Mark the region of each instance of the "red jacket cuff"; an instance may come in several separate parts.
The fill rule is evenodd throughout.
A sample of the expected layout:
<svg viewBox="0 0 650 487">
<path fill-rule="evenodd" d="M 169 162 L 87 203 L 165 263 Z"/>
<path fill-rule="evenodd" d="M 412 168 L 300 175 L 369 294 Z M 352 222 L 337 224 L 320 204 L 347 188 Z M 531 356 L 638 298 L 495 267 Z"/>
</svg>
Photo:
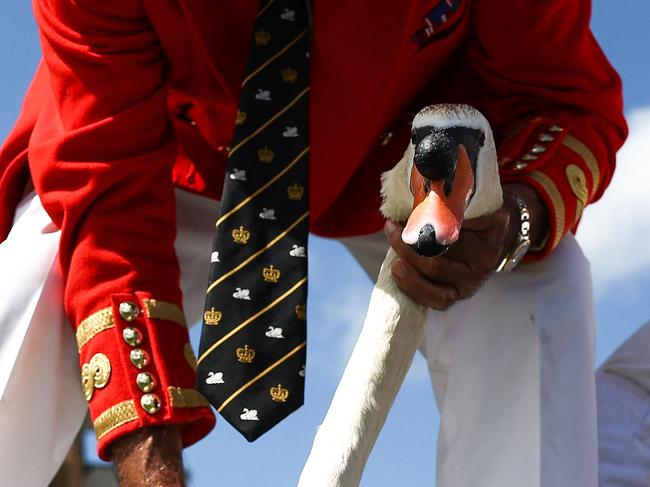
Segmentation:
<svg viewBox="0 0 650 487">
<path fill-rule="evenodd" d="M 537 117 L 515 128 L 510 136 L 506 136 L 499 149 L 499 160 L 502 183 L 519 182 L 527 184 L 535 189 L 548 208 L 549 224 L 549 232 L 543 247 L 530 255 L 533 259 L 544 257 L 556 247 L 567 232 L 575 230 L 586 205 L 598 198 L 611 177 L 611 171 L 603 161 L 607 160 L 606 150 L 603 144 L 593 140 L 594 136 L 589 137 L 589 132 L 582 131 L 569 121 L 556 119 L 549 117 Z"/>
<path fill-rule="evenodd" d="M 145 293 L 137 292 L 133 294 L 115 294 L 110 297 L 111 305 L 95 312 L 80 322 L 76 329 L 76 338 L 80 353 L 82 383 L 98 440 L 98 455 L 105 460 L 110 459 L 109 446 L 114 440 L 140 428 L 176 424 L 184 425 L 182 429 L 183 445 L 189 446 L 203 437 L 214 427 L 215 419 L 206 399 L 194 388 L 196 360 L 188 339 L 188 334 L 181 308 L 175 304 L 154 299 Z"/>
</svg>

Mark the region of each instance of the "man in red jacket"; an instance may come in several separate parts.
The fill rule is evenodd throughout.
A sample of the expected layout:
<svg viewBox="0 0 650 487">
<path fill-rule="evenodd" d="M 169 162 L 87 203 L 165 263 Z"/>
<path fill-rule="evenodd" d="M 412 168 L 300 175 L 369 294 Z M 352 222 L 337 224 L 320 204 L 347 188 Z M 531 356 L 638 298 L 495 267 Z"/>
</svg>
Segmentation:
<svg viewBox="0 0 650 487">
<path fill-rule="evenodd" d="M 196 269 L 196 253 L 209 252 L 209 247 L 180 250 L 189 240 L 182 228 L 210 214 L 219 198 L 229 143 L 236 120 L 237 102 L 258 5 L 256 1 L 218 2 L 179 0 L 34 0 L 34 6 L 44 55 L 14 129 L 0 151 L 0 232 L 6 249 L 20 241 L 21 216 L 30 215 L 35 235 L 55 235 L 56 261 L 51 251 L 26 282 L 48 282 L 49 274 L 37 272 L 45 266 L 62 289 L 65 313 L 75 332 L 87 400 L 98 437 L 100 457 L 116 460 L 125 482 L 135 486 L 134 476 L 154 455 L 165 473 L 163 480 L 155 477 L 161 470 L 149 469 L 156 485 L 180 484 L 179 449 L 202 438 L 214 425 L 213 413 L 193 388 L 194 375 L 182 308 L 181 277 Z M 377 3 L 363 0 L 341 4 L 314 1 L 313 47 L 311 53 L 310 231 L 333 238 L 369 234 L 381 229 L 383 222 L 379 212 L 379 175 L 398 160 L 407 143 L 412 110 L 434 102 L 464 102 L 478 107 L 487 117 L 495 130 L 502 182 L 525 201 L 531 213 L 533 250 L 528 259 L 545 259 L 577 225 L 585 205 L 599 198 L 612 177 L 615 153 L 625 137 L 620 82 L 589 31 L 590 1 L 514 2 L 503 0 L 443 0 Z M 398 242 L 396 229 L 388 228 L 389 240 L 402 258 L 393 270 L 399 285 L 416 300 L 439 310 L 475 293 L 511 249 L 520 225 L 515 201 L 507 199 L 503 209 L 487 219 L 467 225 L 460 240 L 469 244 L 452 256 L 470 269 L 465 276 L 450 278 L 440 264 L 424 266 Z M 147 373 L 160 392 L 159 408 L 142 406 L 148 386 L 143 386 L 130 358 L 134 348 L 123 331 L 135 325 L 145 336 L 137 345 L 148 356 Z M 42 309 L 36 304 L 17 319 L 2 315 L 3 336 L 12 336 L 19 345 Z M 59 431 L 49 431 L 50 445 L 57 444 L 54 465 L 74 431 L 73 418 Z M 195 317 L 200 311 L 196 289 L 185 289 L 185 313 Z M 494 244 L 476 256 L 471 243 L 479 232 L 493 237 Z M 62 332 L 54 332 L 61 342 L 48 363 L 69 360 Z M 7 377 L 5 395 L 17 404 L 28 399 L 10 387 L 18 381 Z M 431 17 L 444 2 L 449 8 L 443 16 Z M 582 369 L 589 370 L 589 353 L 585 353 Z M 18 333 L 6 323 L 23 323 Z M 17 373 L 26 370 L 15 356 Z M 52 402 L 50 418 L 60 403 Z M 588 296 L 577 303 L 589 306 Z M 1 428 L 9 422 L 0 415 Z"/>
</svg>

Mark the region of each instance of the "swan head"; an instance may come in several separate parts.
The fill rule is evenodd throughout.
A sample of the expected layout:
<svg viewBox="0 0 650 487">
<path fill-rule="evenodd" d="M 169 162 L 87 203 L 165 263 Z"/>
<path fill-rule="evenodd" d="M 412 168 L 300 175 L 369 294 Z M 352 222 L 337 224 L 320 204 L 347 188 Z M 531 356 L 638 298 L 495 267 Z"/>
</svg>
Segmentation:
<svg viewBox="0 0 650 487">
<path fill-rule="evenodd" d="M 432 256 L 443 254 L 458 238 L 463 218 L 474 218 L 497 210 L 502 205 L 502 195 L 494 140 L 489 123 L 479 111 L 467 105 L 433 105 L 425 108 L 416 115 L 412 124 L 411 139 L 403 157 L 393 169 L 382 175 L 382 202 L 381 210 L 384 216 L 404 224 L 402 240 L 421 255 Z"/>
</svg>

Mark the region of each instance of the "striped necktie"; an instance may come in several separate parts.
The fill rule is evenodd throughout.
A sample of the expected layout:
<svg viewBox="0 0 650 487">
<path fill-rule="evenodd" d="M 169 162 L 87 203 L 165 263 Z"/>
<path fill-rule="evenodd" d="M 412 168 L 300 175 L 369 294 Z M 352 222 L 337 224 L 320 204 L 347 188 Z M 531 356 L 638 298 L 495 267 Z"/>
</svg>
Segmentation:
<svg viewBox="0 0 650 487">
<path fill-rule="evenodd" d="M 254 38 L 242 86 L 219 215 L 216 226 L 197 370 L 197 387 L 228 422 L 252 442 L 303 404 L 306 350 L 307 240 L 309 223 L 308 194 L 308 118 L 310 14 L 309 3 L 305 0 L 262 0 L 254 28 Z"/>
</svg>

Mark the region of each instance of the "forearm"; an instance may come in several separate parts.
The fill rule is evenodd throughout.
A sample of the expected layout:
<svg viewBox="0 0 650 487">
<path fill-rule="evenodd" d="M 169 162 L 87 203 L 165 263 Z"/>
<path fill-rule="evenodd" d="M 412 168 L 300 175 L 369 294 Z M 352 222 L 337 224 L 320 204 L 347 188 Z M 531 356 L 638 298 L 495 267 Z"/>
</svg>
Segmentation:
<svg viewBox="0 0 650 487">
<path fill-rule="evenodd" d="M 119 482 L 122 487 L 185 487 L 181 452 L 182 444 L 179 426 L 162 426 L 164 427 L 145 428 L 126 435 L 113 443 L 111 450 L 113 460 Z"/>
</svg>

